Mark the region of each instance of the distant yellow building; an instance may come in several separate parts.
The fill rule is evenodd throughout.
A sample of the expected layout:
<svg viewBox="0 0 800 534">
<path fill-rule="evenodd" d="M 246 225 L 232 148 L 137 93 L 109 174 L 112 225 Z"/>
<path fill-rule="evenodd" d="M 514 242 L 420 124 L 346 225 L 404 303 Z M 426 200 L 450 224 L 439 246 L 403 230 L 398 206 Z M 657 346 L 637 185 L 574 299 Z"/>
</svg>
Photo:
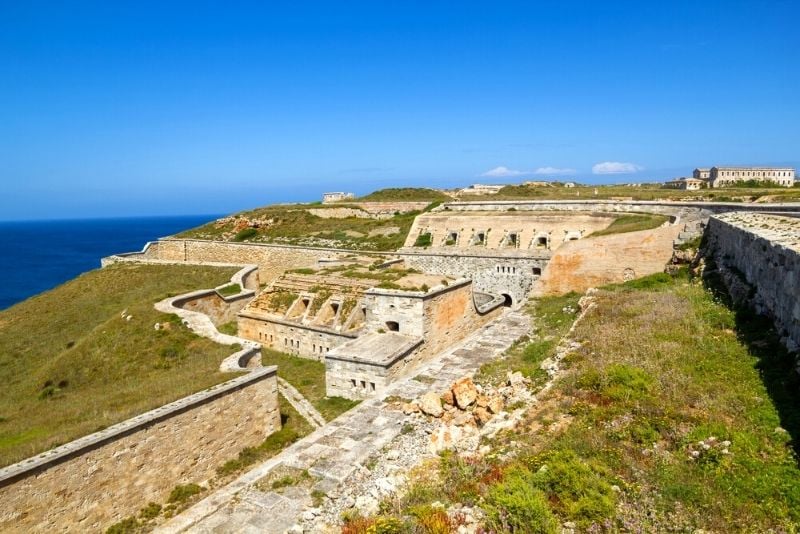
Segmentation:
<svg viewBox="0 0 800 534">
<path fill-rule="evenodd" d="M 713 167 L 709 169 L 699 168 L 694 170 L 693 175 L 694 179 L 708 180 L 709 186 L 715 188 L 733 185 L 738 182 L 750 181 L 763 182 L 772 182 L 781 186 L 790 187 L 794 186 L 795 176 L 795 169 L 788 167 Z"/>
</svg>

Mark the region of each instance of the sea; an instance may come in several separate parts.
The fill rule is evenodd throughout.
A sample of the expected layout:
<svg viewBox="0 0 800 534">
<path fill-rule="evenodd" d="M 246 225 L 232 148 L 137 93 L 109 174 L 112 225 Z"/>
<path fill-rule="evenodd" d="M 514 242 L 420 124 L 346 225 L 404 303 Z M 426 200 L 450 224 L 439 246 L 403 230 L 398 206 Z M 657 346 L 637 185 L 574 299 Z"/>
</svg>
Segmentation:
<svg viewBox="0 0 800 534">
<path fill-rule="evenodd" d="M 84 272 L 100 267 L 100 259 L 111 254 L 141 250 L 146 243 L 202 224 L 219 217 L 219 215 L 179 216 L 72 220 L 26 221 L 0 222 L 0 310 L 5 309 L 34 295 L 52 288 L 69 280 Z"/>
</svg>

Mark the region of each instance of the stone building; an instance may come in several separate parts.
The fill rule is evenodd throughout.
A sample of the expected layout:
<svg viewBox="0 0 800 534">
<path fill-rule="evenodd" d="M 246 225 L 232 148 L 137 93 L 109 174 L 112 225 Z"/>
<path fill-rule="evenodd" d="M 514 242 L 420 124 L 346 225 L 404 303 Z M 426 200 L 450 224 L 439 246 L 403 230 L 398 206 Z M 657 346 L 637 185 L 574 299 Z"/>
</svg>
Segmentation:
<svg viewBox="0 0 800 534">
<path fill-rule="evenodd" d="M 706 180 L 710 179 L 711 168 L 696 168 L 693 172 L 693 178 L 695 179 Z"/>
<path fill-rule="evenodd" d="M 331 203 L 339 201 L 352 199 L 354 198 L 354 194 L 350 192 L 328 192 L 323 194 L 322 200 L 323 204 Z"/>
<path fill-rule="evenodd" d="M 693 190 L 699 190 L 708 186 L 708 180 L 706 179 L 691 177 L 682 177 L 665 183 L 665 187 L 674 189 Z M 698 174 L 696 169 L 695 174 Z"/>
<path fill-rule="evenodd" d="M 326 384 L 328 395 L 355 399 L 367 397 L 379 392 L 394 379 L 461 339 L 493 317 L 507 301 L 502 295 L 487 295 L 475 291 L 471 280 L 426 274 L 405 268 L 400 261 L 381 267 L 355 262 L 324 268 L 312 273 L 310 269 L 285 274 L 263 291 L 238 314 L 238 336 L 258 342 L 265 347 L 302 357 L 326 362 Z"/>
<path fill-rule="evenodd" d="M 697 179 L 708 179 L 710 187 L 714 188 L 730 186 L 738 182 L 754 181 L 759 182 L 771 182 L 784 187 L 793 187 L 795 179 L 795 169 L 790 167 L 713 167 L 709 169 L 695 169 L 692 176 Z"/>
</svg>

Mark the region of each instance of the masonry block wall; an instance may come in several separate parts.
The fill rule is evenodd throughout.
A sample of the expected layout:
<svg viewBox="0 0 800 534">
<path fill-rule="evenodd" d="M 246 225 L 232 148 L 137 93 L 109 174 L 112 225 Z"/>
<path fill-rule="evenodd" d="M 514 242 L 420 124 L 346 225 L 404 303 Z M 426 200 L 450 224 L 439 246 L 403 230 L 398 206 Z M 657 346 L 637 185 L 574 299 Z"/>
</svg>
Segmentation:
<svg viewBox="0 0 800 534">
<path fill-rule="evenodd" d="M 253 264 L 259 265 L 259 278 L 262 283 L 270 284 L 287 270 L 301 268 L 315 268 L 319 259 L 344 258 L 349 252 L 339 250 L 273 245 L 260 245 L 239 243 L 176 239 L 158 241 L 158 247 L 148 255 L 160 260 L 186 262 L 211 262 Z"/>
<path fill-rule="evenodd" d="M 547 267 L 533 289 L 533 293 L 537 295 L 563 294 L 572 291 L 582 292 L 589 288 L 611 283 L 616 283 L 659 272 L 663 272 L 673 253 L 673 243 L 681 229 L 679 224 L 658 229 L 603 236 L 575 241 L 565 244 L 554 253 Z"/>
<path fill-rule="evenodd" d="M 497 295 L 506 294 L 511 296 L 514 304 L 526 299 L 535 280 L 538 279 L 549 260 L 549 254 L 533 256 L 529 254 L 489 254 L 482 256 L 453 253 L 449 254 L 441 253 L 405 252 L 398 255 L 404 259 L 406 266 L 431 274 L 440 274 L 457 278 L 466 277 L 474 279 L 474 290 Z"/>
<path fill-rule="evenodd" d="M 326 353 L 332 349 L 354 338 L 354 334 L 345 334 L 328 331 L 323 328 L 317 328 L 289 322 L 284 323 L 273 319 L 266 321 L 255 316 L 238 315 L 238 336 L 260 343 L 264 346 L 278 351 L 306 358 L 323 361 Z"/>
<path fill-rule="evenodd" d="M 797 351 L 800 347 L 800 251 L 800 218 L 795 218 L 736 213 L 731 213 L 710 218 L 706 231 L 705 254 L 711 256 L 719 267 L 727 270 L 730 277 L 729 284 L 743 282 L 746 287 L 741 295 L 733 294 L 734 299 L 753 307 L 756 312 L 770 317 L 789 348 Z"/>
<path fill-rule="evenodd" d="M 260 444 L 269 435 L 281 428 L 278 401 L 276 367 L 267 367 L 250 373 L 62 446 L 41 455 L 0 470 L 0 532 L 102 532 L 110 525 L 136 512 L 149 502 L 165 502 L 170 492 L 177 484 L 202 483 L 213 476 L 217 467 L 236 456 L 243 448 Z"/>
</svg>

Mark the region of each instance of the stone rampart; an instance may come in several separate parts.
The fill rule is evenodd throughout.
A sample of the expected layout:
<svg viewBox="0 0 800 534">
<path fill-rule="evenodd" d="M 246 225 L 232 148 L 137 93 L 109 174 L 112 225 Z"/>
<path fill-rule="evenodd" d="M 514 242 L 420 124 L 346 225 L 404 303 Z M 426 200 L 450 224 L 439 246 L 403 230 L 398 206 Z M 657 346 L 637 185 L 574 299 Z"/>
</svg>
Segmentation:
<svg viewBox="0 0 800 534">
<path fill-rule="evenodd" d="M 355 338 L 356 334 L 339 333 L 326 328 L 294 322 L 280 320 L 273 317 L 266 318 L 244 312 L 238 316 L 238 335 L 246 339 L 258 342 L 265 347 L 282 352 L 306 358 L 322 361 L 328 351 L 342 344 Z"/>
<path fill-rule="evenodd" d="M 753 307 L 757 313 L 770 317 L 786 345 L 792 350 L 800 349 L 800 219 L 773 215 L 738 213 L 732 213 L 713 217 L 709 221 L 706 231 L 703 253 L 713 259 L 727 284 L 735 303 Z"/>
<path fill-rule="evenodd" d="M 438 207 L 434 212 L 447 211 L 507 211 L 511 209 L 518 211 L 585 211 L 608 212 L 646 212 L 686 218 L 705 218 L 712 214 L 736 211 L 765 212 L 789 212 L 800 213 L 800 203 L 773 203 L 769 204 L 757 203 L 725 202 L 658 201 L 632 200 L 625 201 L 599 200 L 481 200 L 465 202 L 451 202 Z"/>
<path fill-rule="evenodd" d="M 441 212 L 423 214 L 415 219 L 405 243 L 405 247 L 411 247 L 420 235 L 430 234 L 432 246 L 448 249 L 466 249 L 470 251 L 485 249 L 518 250 L 522 251 L 535 250 L 552 250 L 573 239 L 579 239 L 587 236 L 593 232 L 608 227 L 616 217 L 602 213 L 568 213 L 560 214 L 552 212 L 536 213 L 525 211 L 504 212 L 490 211 L 463 213 Z"/>
<path fill-rule="evenodd" d="M 456 277 L 468 277 L 473 279 L 475 291 L 499 295 L 508 294 L 515 306 L 526 299 L 534 282 L 541 274 L 548 263 L 550 255 L 550 251 L 533 253 L 513 252 L 504 254 L 499 251 L 486 251 L 476 256 L 467 251 L 459 252 L 420 252 L 406 250 L 398 254 L 405 262 L 406 266 L 428 273 Z"/>
<path fill-rule="evenodd" d="M 616 283 L 663 271 L 673 252 L 673 243 L 682 229 L 678 224 L 657 229 L 593 237 L 567 243 L 555 251 L 541 277 L 534 286 L 533 291 L 534 295 L 547 295 L 567 293 L 573 291 L 581 292 L 591 287 L 612 283 Z"/>
<path fill-rule="evenodd" d="M 278 402 L 276 366 L 257 369 L 245 375 L 166 405 L 0 470 L 0 532 L 99 532 L 124 517 L 134 514 L 149 502 L 165 502 L 170 492 L 177 484 L 202 483 L 211 477 L 219 465 L 237 455 L 244 447 L 257 445 L 281 426 Z"/>
</svg>

